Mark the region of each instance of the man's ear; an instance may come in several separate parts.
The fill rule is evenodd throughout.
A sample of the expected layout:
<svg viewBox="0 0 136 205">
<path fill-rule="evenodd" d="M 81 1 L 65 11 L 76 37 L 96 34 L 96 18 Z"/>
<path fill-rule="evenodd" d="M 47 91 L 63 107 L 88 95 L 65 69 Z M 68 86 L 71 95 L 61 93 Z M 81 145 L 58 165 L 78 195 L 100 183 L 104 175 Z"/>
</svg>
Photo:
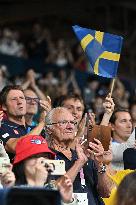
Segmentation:
<svg viewBox="0 0 136 205">
<path fill-rule="evenodd" d="M 113 123 L 109 123 L 109 127 L 110 126 L 112 131 L 116 130 L 115 129 L 114 127 L 115 127 Z"/>
</svg>

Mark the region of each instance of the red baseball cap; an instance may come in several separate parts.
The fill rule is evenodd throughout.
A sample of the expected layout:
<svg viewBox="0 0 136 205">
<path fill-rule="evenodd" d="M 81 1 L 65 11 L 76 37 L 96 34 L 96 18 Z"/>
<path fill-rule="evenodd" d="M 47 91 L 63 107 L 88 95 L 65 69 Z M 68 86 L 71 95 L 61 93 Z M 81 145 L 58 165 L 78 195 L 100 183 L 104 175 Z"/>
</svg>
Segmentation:
<svg viewBox="0 0 136 205">
<path fill-rule="evenodd" d="M 20 138 L 17 143 L 16 148 L 16 154 L 14 159 L 13 164 L 16 164 L 23 160 L 24 160 L 32 156 L 33 155 L 43 153 L 47 153 L 51 154 L 51 158 L 54 159 L 55 157 L 55 153 L 50 150 L 46 141 L 42 136 L 34 135 L 30 135 L 23 138 Z"/>
</svg>

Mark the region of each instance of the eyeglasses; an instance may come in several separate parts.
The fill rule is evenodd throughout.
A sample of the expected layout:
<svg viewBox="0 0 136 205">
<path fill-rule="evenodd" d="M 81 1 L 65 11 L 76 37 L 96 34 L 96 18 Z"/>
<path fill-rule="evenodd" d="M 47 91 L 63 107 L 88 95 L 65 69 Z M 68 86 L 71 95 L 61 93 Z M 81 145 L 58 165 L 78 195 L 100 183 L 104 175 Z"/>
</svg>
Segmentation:
<svg viewBox="0 0 136 205">
<path fill-rule="evenodd" d="M 37 98 L 25 97 L 27 103 L 29 104 L 33 102 L 37 103 L 38 105 L 39 101 L 39 98 Z"/>
<path fill-rule="evenodd" d="M 74 121 L 62 120 L 63 121 L 53 122 L 49 124 L 46 125 L 52 125 L 59 124 L 61 126 L 68 126 L 66 125 L 70 124 L 74 126 L 78 125 L 76 124 L 78 123 Z"/>
</svg>

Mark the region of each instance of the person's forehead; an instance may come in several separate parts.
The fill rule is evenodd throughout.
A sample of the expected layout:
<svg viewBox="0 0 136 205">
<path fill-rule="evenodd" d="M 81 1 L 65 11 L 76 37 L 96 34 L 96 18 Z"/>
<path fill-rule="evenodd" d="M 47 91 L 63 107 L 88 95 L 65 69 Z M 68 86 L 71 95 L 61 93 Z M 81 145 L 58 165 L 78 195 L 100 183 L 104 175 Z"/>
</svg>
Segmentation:
<svg viewBox="0 0 136 205">
<path fill-rule="evenodd" d="M 28 97 L 37 97 L 36 93 L 31 90 L 25 90 L 24 93 L 25 96 Z"/>
<path fill-rule="evenodd" d="M 84 107 L 83 103 L 78 99 L 70 98 L 72 99 L 68 99 L 63 102 L 63 105 L 66 106 L 80 107 Z"/>
<path fill-rule="evenodd" d="M 74 118 L 72 114 L 67 110 L 65 109 L 61 109 L 63 110 L 59 110 L 55 112 L 53 116 L 53 120 L 58 120 L 56 121 L 63 120 L 74 120 Z"/>
<path fill-rule="evenodd" d="M 123 111 L 125 112 L 117 112 L 116 115 L 116 119 L 120 119 L 118 120 L 125 119 L 131 119 L 131 116 L 129 112 L 127 112 Z"/>
<path fill-rule="evenodd" d="M 23 91 L 19 90 L 10 90 L 7 96 L 10 97 L 23 96 L 24 96 L 24 95 Z"/>
</svg>

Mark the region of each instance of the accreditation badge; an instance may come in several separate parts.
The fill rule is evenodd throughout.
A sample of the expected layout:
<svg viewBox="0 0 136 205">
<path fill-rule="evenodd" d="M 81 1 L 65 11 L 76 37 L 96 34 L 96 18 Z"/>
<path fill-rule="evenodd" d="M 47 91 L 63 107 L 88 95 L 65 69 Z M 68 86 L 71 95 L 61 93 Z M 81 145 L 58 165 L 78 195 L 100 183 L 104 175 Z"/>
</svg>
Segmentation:
<svg viewBox="0 0 136 205">
<path fill-rule="evenodd" d="M 73 193 L 75 199 L 77 199 L 78 203 L 78 205 L 88 205 L 88 202 L 87 193 Z"/>
</svg>

